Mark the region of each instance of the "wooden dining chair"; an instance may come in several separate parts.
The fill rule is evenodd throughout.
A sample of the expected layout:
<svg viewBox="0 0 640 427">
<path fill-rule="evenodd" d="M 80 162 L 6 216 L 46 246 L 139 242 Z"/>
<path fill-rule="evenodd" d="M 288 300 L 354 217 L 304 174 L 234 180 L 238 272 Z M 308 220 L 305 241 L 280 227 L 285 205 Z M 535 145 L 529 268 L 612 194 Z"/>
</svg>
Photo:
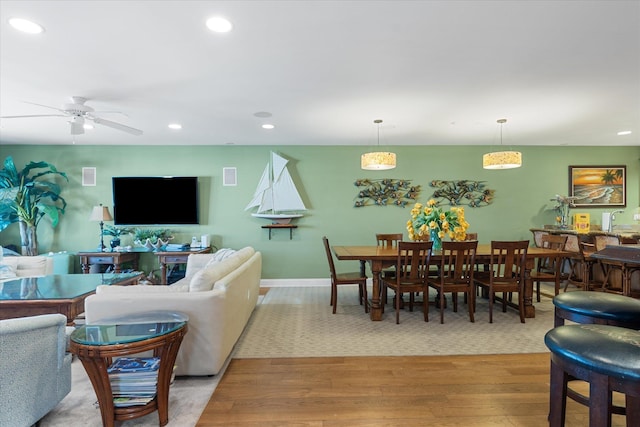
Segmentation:
<svg viewBox="0 0 640 427">
<path fill-rule="evenodd" d="M 474 272 L 475 268 L 475 259 L 478 242 L 475 240 L 471 241 L 442 241 L 442 251 L 438 277 L 432 278 L 431 276 L 428 281 L 429 285 L 437 290 L 438 294 L 440 314 L 440 323 L 444 323 L 445 293 L 452 293 L 452 299 L 453 311 L 457 313 L 457 292 L 464 293 L 468 307 L 470 321 L 474 323 L 475 297 Z"/>
<path fill-rule="evenodd" d="M 502 311 L 506 312 L 508 301 L 508 294 L 518 293 L 518 309 L 521 323 L 525 323 L 524 300 L 525 272 L 527 251 L 529 244 L 528 240 L 520 241 L 491 241 L 490 270 L 491 273 L 488 278 L 480 278 L 475 280 L 476 285 L 487 291 L 482 293 L 487 294 L 489 299 L 489 322 L 493 323 L 493 307 L 496 293 L 502 292 Z"/>
<path fill-rule="evenodd" d="M 571 269 L 568 279 L 563 290 L 566 292 L 570 284 L 585 291 L 594 290 L 598 285 L 594 278 L 594 267 L 599 265 L 596 259 L 591 258 L 591 254 L 595 252 L 595 245 L 590 243 L 580 242 L 578 246 L 579 250 L 577 254 L 573 255 L 569 260 Z M 602 283 L 599 281 L 599 287 L 602 288 Z"/>
<path fill-rule="evenodd" d="M 351 285 L 356 284 L 359 288 L 359 299 L 360 305 L 364 305 L 365 311 L 367 314 L 369 310 L 368 304 L 367 285 L 366 286 L 367 277 L 359 272 L 337 273 L 333 257 L 327 237 L 325 235 L 322 239 L 330 269 L 331 279 L 331 291 L 330 304 L 333 308 L 333 314 L 336 314 L 337 302 L 337 289 L 339 285 Z"/>
<path fill-rule="evenodd" d="M 400 241 L 404 238 L 402 233 L 376 233 L 376 240 L 377 246 L 385 248 L 397 248 Z M 390 278 L 394 278 L 396 269 L 395 264 L 392 267 L 383 269 L 381 273 L 380 280 L 383 280 L 384 277 Z M 386 304 L 387 302 L 387 295 L 383 290 L 383 303 Z"/>
<path fill-rule="evenodd" d="M 466 233 L 465 238 L 464 240 L 469 241 L 474 240 L 478 240 L 478 233 Z"/>
<path fill-rule="evenodd" d="M 536 286 L 536 300 L 540 303 L 540 282 L 554 282 L 554 295 L 558 295 L 560 287 L 562 269 L 565 259 L 564 257 L 541 257 L 537 259 L 536 268 L 531 271 L 530 275 L 533 282 Z M 548 234 L 541 237 L 542 248 L 551 249 L 557 251 L 564 251 L 568 236 L 564 235 L 558 235 Z"/>
<path fill-rule="evenodd" d="M 403 233 L 376 233 L 376 242 L 377 246 L 386 248 L 390 248 L 397 247 L 398 242 L 402 241 L 403 237 Z M 360 261 L 361 264 L 360 269 L 362 275 L 365 275 L 365 271 L 366 261 L 362 260 L 364 261 Z M 384 273 L 389 272 L 393 273 L 394 269 L 382 271 Z"/>
<path fill-rule="evenodd" d="M 404 293 L 410 294 L 409 310 L 413 311 L 414 296 L 416 292 L 423 292 L 423 309 L 425 322 L 428 322 L 428 276 L 431 253 L 433 242 L 430 241 L 426 242 L 421 241 L 419 242 L 399 242 L 397 261 L 395 266 L 396 272 L 395 277 L 383 277 L 384 294 L 386 295 L 388 288 L 394 290 L 395 294 L 394 302 L 396 319 L 396 324 L 399 324 L 399 315 L 401 307 L 401 301 Z"/>
</svg>

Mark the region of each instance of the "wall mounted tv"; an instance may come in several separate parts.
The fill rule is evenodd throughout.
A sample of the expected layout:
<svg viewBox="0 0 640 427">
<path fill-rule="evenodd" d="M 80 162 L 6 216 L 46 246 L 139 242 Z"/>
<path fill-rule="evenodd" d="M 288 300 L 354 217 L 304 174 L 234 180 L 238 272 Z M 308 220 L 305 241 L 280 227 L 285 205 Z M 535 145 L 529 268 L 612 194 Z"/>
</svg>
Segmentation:
<svg viewBox="0 0 640 427">
<path fill-rule="evenodd" d="M 198 224 L 198 213 L 199 209 L 198 196 L 198 177 L 112 177 L 114 222 L 117 225 L 165 225 Z"/>
</svg>

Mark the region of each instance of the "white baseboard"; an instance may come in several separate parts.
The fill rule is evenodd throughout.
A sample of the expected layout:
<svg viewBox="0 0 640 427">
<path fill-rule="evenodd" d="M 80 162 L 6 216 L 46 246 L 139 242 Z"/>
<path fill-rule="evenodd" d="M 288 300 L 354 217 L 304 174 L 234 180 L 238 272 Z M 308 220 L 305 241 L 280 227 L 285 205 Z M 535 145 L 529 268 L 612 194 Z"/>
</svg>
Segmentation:
<svg viewBox="0 0 640 427">
<path fill-rule="evenodd" d="M 261 279 L 260 284 L 261 287 L 309 287 L 326 286 L 330 286 L 331 282 L 329 278 L 320 278 L 318 279 Z"/>
<path fill-rule="evenodd" d="M 260 287 L 309 287 L 330 286 L 331 284 L 330 278 L 318 278 L 314 279 L 261 279 L 260 283 Z M 370 286 L 371 280 L 370 278 L 366 281 Z"/>
</svg>

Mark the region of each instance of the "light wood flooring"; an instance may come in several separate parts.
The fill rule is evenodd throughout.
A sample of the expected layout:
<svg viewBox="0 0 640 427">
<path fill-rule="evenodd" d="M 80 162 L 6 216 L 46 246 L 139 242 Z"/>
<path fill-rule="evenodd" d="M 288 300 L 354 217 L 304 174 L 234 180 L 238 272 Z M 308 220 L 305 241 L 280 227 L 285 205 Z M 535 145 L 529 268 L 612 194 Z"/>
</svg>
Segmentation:
<svg viewBox="0 0 640 427">
<path fill-rule="evenodd" d="M 537 427 L 547 425 L 549 386 L 549 354 L 519 354 L 509 355 L 378 357 L 288 358 L 274 359 L 236 359 L 232 360 L 198 423 L 197 427 L 216 426 L 305 426 L 309 427 L 368 426 L 508 426 Z M 588 408 L 569 400 L 567 427 L 588 426 Z M 614 415 L 613 426 L 625 426 L 625 417 Z"/>
</svg>

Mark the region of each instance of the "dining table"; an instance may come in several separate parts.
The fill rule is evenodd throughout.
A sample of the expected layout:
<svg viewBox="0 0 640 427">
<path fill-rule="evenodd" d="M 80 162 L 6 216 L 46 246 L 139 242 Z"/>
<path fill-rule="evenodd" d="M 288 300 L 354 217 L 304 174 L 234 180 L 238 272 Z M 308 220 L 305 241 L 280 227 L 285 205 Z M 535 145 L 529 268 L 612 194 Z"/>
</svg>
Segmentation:
<svg viewBox="0 0 640 427">
<path fill-rule="evenodd" d="M 370 317 L 372 321 L 382 321 L 381 287 L 380 274 L 383 269 L 395 264 L 398 253 L 396 247 L 383 247 L 375 245 L 367 245 L 365 246 L 333 246 L 332 250 L 338 260 L 351 260 L 369 263 L 372 274 L 372 289 L 370 305 Z M 571 256 L 572 252 L 562 251 L 539 247 L 528 247 L 525 270 L 525 278 L 524 301 L 526 318 L 535 318 L 535 307 L 533 303 L 533 284 L 530 273 L 535 266 L 536 258 L 566 258 Z M 475 259 L 476 265 L 488 265 L 491 260 L 491 244 L 478 244 Z M 432 250 L 431 265 L 439 265 L 441 259 L 441 250 Z"/>
</svg>

